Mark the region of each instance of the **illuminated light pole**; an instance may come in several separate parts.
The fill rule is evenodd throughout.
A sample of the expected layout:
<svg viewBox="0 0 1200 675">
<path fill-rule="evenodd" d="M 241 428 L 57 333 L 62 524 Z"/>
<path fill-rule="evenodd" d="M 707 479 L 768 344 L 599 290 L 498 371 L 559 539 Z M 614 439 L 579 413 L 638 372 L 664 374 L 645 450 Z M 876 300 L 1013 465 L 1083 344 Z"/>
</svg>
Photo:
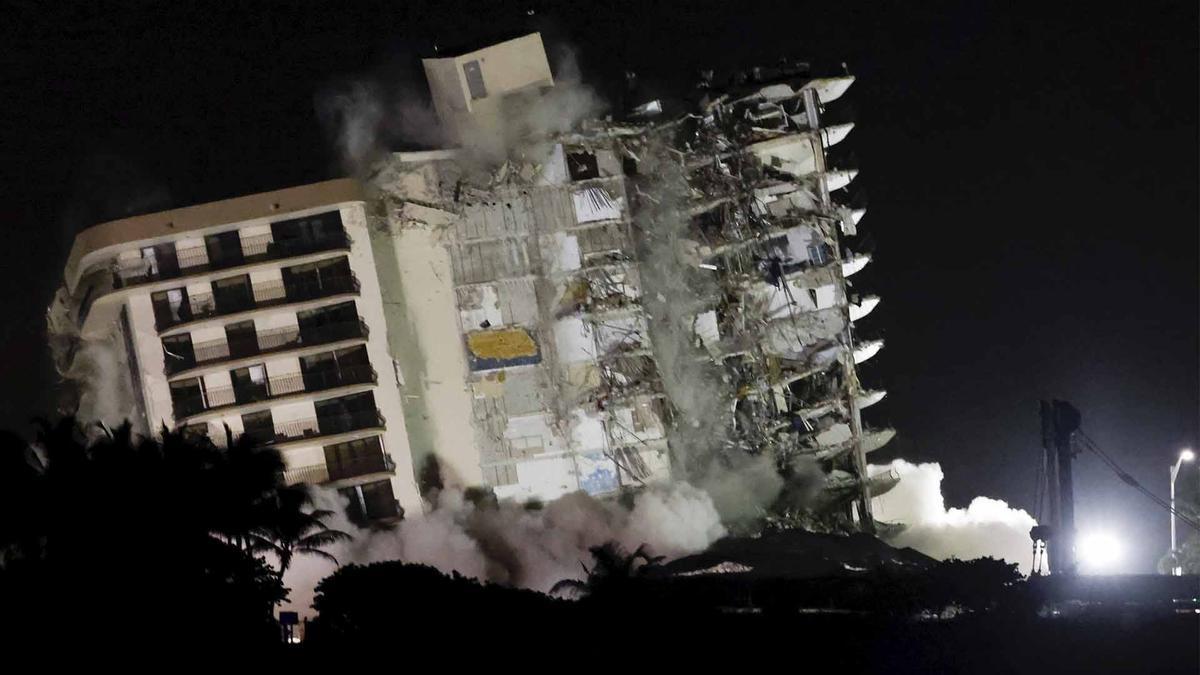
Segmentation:
<svg viewBox="0 0 1200 675">
<path fill-rule="evenodd" d="M 1170 473 L 1170 537 L 1172 560 L 1171 574 L 1179 577 L 1182 573 L 1182 566 L 1178 564 L 1175 558 L 1176 550 L 1175 484 L 1177 476 L 1183 462 L 1193 460 L 1195 455 L 1191 449 L 1183 449 L 1176 462 L 1172 467 Z"/>
</svg>

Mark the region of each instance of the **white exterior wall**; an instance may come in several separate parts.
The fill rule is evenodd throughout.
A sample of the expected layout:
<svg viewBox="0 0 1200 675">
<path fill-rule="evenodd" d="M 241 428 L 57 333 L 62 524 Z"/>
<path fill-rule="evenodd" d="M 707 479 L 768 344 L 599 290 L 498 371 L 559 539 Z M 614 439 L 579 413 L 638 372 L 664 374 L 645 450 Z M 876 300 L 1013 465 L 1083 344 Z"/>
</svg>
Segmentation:
<svg viewBox="0 0 1200 675">
<path fill-rule="evenodd" d="M 369 358 L 379 375 L 378 384 L 373 390 L 376 404 L 386 418 L 386 429 L 383 434 L 383 445 L 395 464 L 395 473 L 392 479 L 394 495 L 406 513 L 417 514 L 423 510 L 403 409 L 401 386 L 388 349 L 387 327 L 379 280 L 372 251 L 365 209 L 362 203 L 341 206 L 342 221 L 352 241 L 349 262 L 360 283 L 360 294 L 355 302 L 370 331 L 367 349 Z"/>
<path fill-rule="evenodd" d="M 435 452 L 442 467 L 443 481 L 448 485 L 467 486 L 483 484 L 477 440 L 471 421 L 474 415 L 471 395 L 466 384 L 469 375 L 455 294 L 450 256 L 434 227 L 411 220 L 401 213 L 399 222 L 389 223 L 389 233 L 381 238 L 378 253 L 391 259 L 385 261 L 399 278 L 389 280 L 392 286 L 388 291 L 394 326 L 387 328 L 395 334 L 389 338 L 403 372 L 412 373 L 403 384 L 405 393 L 423 412 L 420 428 L 414 430 L 413 441 L 421 445 L 423 452 Z M 378 330 L 372 325 L 372 338 L 387 334 L 382 325 Z M 380 377 L 391 379 L 392 373 L 381 372 Z"/>
<path fill-rule="evenodd" d="M 321 466 L 325 464 L 324 446 L 319 444 L 295 446 L 287 448 L 282 452 L 287 470 Z"/>
<path fill-rule="evenodd" d="M 199 325 L 193 328 L 190 332 L 191 338 L 193 345 L 204 342 L 220 340 L 224 340 L 226 336 L 224 324 L 212 324 L 210 325 Z"/>
<path fill-rule="evenodd" d="M 165 359 L 162 349 L 162 343 L 157 331 L 151 299 L 149 291 L 131 295 L 126 303 L 130 327 L 133 332 L 132 340 L 138 363 L 142 373 L 142 386 L 148 429 L 155 434 L 164 425 L 170 428 L 175 426 L 171 396 L 164 371 Z M 117 336 L 112 339 L 121 339 Z"/>
<path fill-rule="evenodd" d="M 262 332 L 284 328 L 294 328 L 298 327 L 297 311 L 293 310 L 284 310 L 259 314 L 254 316 L 255 327 L 257 332 Z M 356 305 L 359 304 L 356 299 Z"/>
<path fill-rule="evenodd" d="M 203 246 L 203 235 L 236 229 L 244 241 L 270 232 L 270 221 L 291 219 L 338 209 L 352 244 L 348 255 L 350 267 L 360 281 L 360 294 L 354 298 L 355 306 L 372 332 L 366 344 L 369 360 L 379 374 L 378 386 L 371 388 L 376 404 L 387 420 L 382 442 L 397 469 L 391 481 L 395 497 L 408 514 L 420 513 L 423 507 L 417 489 L 404 418 L 400 389 L 388 350 L 381 295 L 370 244 L 364 204 L 357 202 L 319 207 L 235 224 L 225 223 L 175 240 L 180 248 Z M 176 426 L 168 381 L 164 371 L 163 341 L 156 327 L 151 295 L 159 289 L 183 288 L 190 299 L 212 297 L 211 280 L 248 273 L 258 298 L 264 285 L 281 283 L 281 268 L 301 263 L 295 259 L 271 260 L 242 270 L 224 270 L 114 292 L 122 294 L 129 317 L 132 344 L 140 369 L 148 427 L 153 431 Z M 202 320 L 171 334 L 190 333 L 193 343 L 224 341 L 226 324 L 253 318 L 257 332 L 297 327 L 297 306 L 289 305 L 249 313 L 245 318 L 228 316 Z M 314 400 L 338 397 L 341 393 L 326 391 L 269 406 L 277 430 L 297 420 L 316 420 Z M 242 365 L 222 362 L 206 366 L 201 363 L 203 383 L 208 391 L 220 390 L 225 397 L 212 403 L 225 404 L 232 383 L 229 371 Z M 301 444 L 280 449 L 289 467 L 323 464 L 323 438 Z M 299 375 L 300 369 L 298 356 L 284 352 L 238 362 L 265 365 L 269 377 L 275 378 Z M 243 432 L 240 410 L 236 408 L 208 421 L 210 437 L 223 445 L 225 424 L 236 436 Z M 121 261 L 139 261 L 141 242 L 131 242 L 128 249 L 115 254 Z M 343 253 L 332 251 L 306 258 L 333 258 Z M 108 339 L 120 339 L 119 325 L 114 323 Z M 102 328 L 91 321 L 93 337 L 100 337 Z M 335 300 L 304 303 L 304 306 L 335 304 Z M 109 310 L 95 315 L 106 318 L 113 313 Z"/>
<path fill-rule="evenodd" d="M 300 421 L 311 421 L 306 427 L 316 429 L 316 415 L 315 404 L 313 400 L 300 401 L 275 404 L 270 408 L 272 415 L 272 421 L 277 432 L 281 432 L 289 426 L 295 426 L 288 423 Z"/>
</svg>

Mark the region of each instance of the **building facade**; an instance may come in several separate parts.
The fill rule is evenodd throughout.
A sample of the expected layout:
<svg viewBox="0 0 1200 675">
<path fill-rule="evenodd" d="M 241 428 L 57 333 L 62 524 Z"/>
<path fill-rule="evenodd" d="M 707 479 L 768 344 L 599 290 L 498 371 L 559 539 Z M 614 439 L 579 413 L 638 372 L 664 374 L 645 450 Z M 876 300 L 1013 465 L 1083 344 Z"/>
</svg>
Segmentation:
<svg viewBox="0 0 1200 675">
<path fill-rule="evenodd" d="M 219 438 L 226 428 L 278 446 L 288 461 L 288 480 L 333 485 L 364 518 L 390 518 L 422 507 L 417 483 L 489 487 L 500 499 L 549 500 L 576 490 L 603 496 L 677 477 L 688 478 L 730 453 L 772 457 L 784 475 L 805 461 L 822 467 L 821 527 L 871 529 L 870 498 L 895 484 L 894 475 L 867 477 L 865 456 L 891 439 L 892 431 L 865 427 L 860 412 L 885 396 L 860 385 L 857 367 L 880 351 L 881 341 L 856 341 L 855 329 L 880 300 L 854 293 L 846 280 L 870 261 L 847 246 L 863 214 L 839 204 L 836 196 L 856 175 L 827 165 L 827 150 L 850 134 L 853 124 L 824 124 L 825 110 L 853 83 L 853 77 L 812 78 L 804 67 L 755 72 L 719 89 L 706 82 L 693 108 L 668 118 L 657 101 L 603 120 L 577 120 L 568 133 L 537 128 L 539 97 L 555 86 L 540 37 L 536 33 L 467 54 L 424 62 L 435 108 L 455 149 L 392 155 L 366 182 L 333 181 L 97 225 L 78 236 L 51 317 L 52 333 L 72 337 L 62 362 L 108 344 L 129 380 L 129 409 L 146 428 L 181 427 Z"/>
<path fill-rule="evenodd" d="M 341 490 L 362 519 L 392 519 L 420 507 L 404 423 L 400 385 L 389 355 L 379 285 L 367 230 L 366 200 L 356 181 L 338 180 L 104 223 L 88 229 L 77 238 L 67 266 L 65 285 L 51 309 L 51 333 L 76 337 L 64 361 L 83 357 L 103 344 L 129 381 L 126 413 L 142 431 L 179 427 L 222 443 L 245 434 L 279 449 L 287 462 L 287 481 L 321 483 Z"/>
</svg>

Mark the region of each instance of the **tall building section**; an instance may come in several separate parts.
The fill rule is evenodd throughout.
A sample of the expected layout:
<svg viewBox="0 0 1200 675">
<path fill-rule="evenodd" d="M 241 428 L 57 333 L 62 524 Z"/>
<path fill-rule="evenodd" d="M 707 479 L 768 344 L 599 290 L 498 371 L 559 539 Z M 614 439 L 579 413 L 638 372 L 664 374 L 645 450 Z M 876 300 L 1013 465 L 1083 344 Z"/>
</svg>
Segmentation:
<svg viewBox="0 0 1200 675">
<path fill-rule="evenodd" d="M 104 223 L 85 230 L 76 239 L 65 271 L 65 283 L 50 311 L 52 339 L 70 341 L 60 352 L 60 369 L 69 371 L 71 362 L 103 348 L 126 369 L 109 376 L 128 378 L 131 395 L 125 412 L 142 431 L 177 427 L 225 443 L 227 428 L 234 437 L 246 434 L 280 449 L 287 464 L 287 481 L 321 483 L 340 489 L 363 520 L 394 518 L 420 509 L 403 416 L 401 390 L 389 356 L 379 285 L 367 230 L 366 201 L 356 181 L 337 180 Z M 100 397 L 110 383 L 90 383 Z"/>
<path fill-rule="evenodd" d="M 64 373 L 103 344 L 123 367 L 128 409 L 145 428 L 181 427 L 214 436 L 250 434 L 282 449 L 290 479 L 340 488 L 365 519 L 420 512 L 419 485 L 488 486 L 500 499 L 547 500 L 580 490 L 600 497 L 674 478 L 700 481 L 715 466 L 737 467 L 736 457 L 767 457 L 784 477 L 819 466 L 823 489 L 802 523 L 833 529 L 872 529 L 870 498 L 895 484 L 895 475 L 866 476 L 866 455 L 890 440 L 893 431 L 865 426 L 861 412 L 885 395 L 862 387 L 857 366 L 878 353 L 882 342 L 855 340 L 855 329 L 880 300 L 854 292 L 846 280 L 870 261 L 846 246 L 864 213 L 838 205 L 838 194 L 856 175 L 827 165 L 826 149 L 844 140 L 854 125 L 822 122 L 853 77 L 813 78 L 804 67 L 755 70 L 720 90 L 707 80 L 688 109 L 668 112 L 655 100 L 601 119 L 576 120 L 570 132 L 537 122 L 558 109 L 538 103 L 555 85 L 540 36 L 532 34 L 462 55 L 424 61 L 435 108 L 453 149 L 395 154 L 377 167 L 366 186 L 345 179 L 100 224 L 78 235 L 50 320 Z M 784 518 L 795 516 L 782 501 L 772 507 Z"/>
<path fill-rule="evenodd" d="M 579 489 L 598 496 L 668 478 L 669 466 L 664 420 L 666 404 L 647 339 L 623 160 L 602 136 L 573 143 L 554 138 L 505 138 L 538 159 L 504 161 L 484 166 L 471 149 L 397 155 L 375 178 L 387 211 L 373 235 L 380 272 L 396 300 L 387 302 L 390 326 L 403 326 L 404 337 L 392 346 L 416 404 L 408 408 L 414 452 L 438 456 L 442 470 L 454 481 L 486 484 L 501 498 L 548 500 Z M 505 115 L 506 97 L 538 95 L 526 73 L 550 73 L 540 39 L 535 34 L 453 59 L 426 60 L 435 102 L 444 124 L 464 139 L 521 126 Z M 465 93 L 477 113 L 459 108 Z M 538 77 L 534 86 L 550 86 L 550 79 Z"/>
<path fill-rule="evenodd" d="M 853 77 L 812 78 L 804 65 L 752 70 L 721 90 L 704 81 L 696 109 L 670 122 L 648 127 L 643 152 L 658 155 L 679 173 L 677 191 L 686 223 L 673 226 L 694 267 L 684 272 L 688 288 L 697 289 L 692 335 L 704 358 L 712 359 L 726 388 L 715 396 L 732 409 L 727 445 L 750 455 L 769 454 L 784 477 L 805 474 L 814 461 L 826 475 L 816 504 L 794 511 L 785 496 L 771 509 L 785 522 L 821 528 L 872 530 L 871 498 L 896 484 L 896 475 L 867 476 L 866 455 L 890 441 L 895 431 L 865 427 L 860 412 L 883 398 L 884 392 L 864 389 L 856 368 L 879 352 L 882 341 L 856 341 L 854 327 L 880 303 L 877 296 L 853 293 L 847 280 L 870 259 L 851 252 L 842 237 L 855 234 L 864 212 L 839 205 L 836 195 L 856 177 L 856 171 L 829 166 L 825 151 L 848 136 L 854 124 L 823 124 L 824 107 L 837 101 L 852 83 Z M 643 227 L 649 237 L 680 218 L 653 208 Z M 638 192 L 650 203 L 656 191 L 650 188 Z M 661 259 L 643 261 L 644 265 L 657 265 Z M 651 186 L 664 172 L 656 169 Z"/>
<path fill-rule="evenodd" d="M 855 341 L 853 327 L 876 307 L 879 297 L 851 293 L 846 280 L 870 260 L 843 245 L 865 212 L 840 206 L 835 197 L 857 173 L 827 166 L 826 150 L 848 136 L 853 124 L 823 124 L 822 115 L 853 83 L 853 77 L 813 78 L 802 68 L 758 69 L 721 92 L 707 82 L 697 107 L 670 118 L 657 100 L 643 103 L 617 120 L 586 120 L 570 133 L 511 137 L 514 129 L 530 129 L 521 118 L 533 90 L 550 86 L 540 41 L 529 36 L 461 56 L 425 61 L 435 108 L 462 149 L 397 155 L 373 180 L 388 204 L 375 244 L 379 258 L 396 257 L 391 287 L 403 292 L 390 323 L 407 325 L 420 349 L 400 359 L 418 400 L 440 401 L 408 426 L 423 430 L 420 445 L 442 456 L 447 445 L 476 448 L 448 462 L 459 475 L 473 477 L 478 462 L 482 480 L 503 497 L 548 498 L 580 488 L 598 495 L 674 475 L 689 479 L 728 452 L 775 456 L 783 474 L 806 459 L 825 470 L 818 526 L 871 529 L 870 496 L 895 485 L 895 475 L 866 477 L 866 455 L 889 441 L 894 431 L 865 427 L 860 413 L 885 395 L 861 387 L 856 367 L 879 352 L 882 341 Z M 491 148 L 472 148 L 473 139 L 488 138 L 505 132 L 508 159 L 479 165 Z M 515 94 L 525 107 L 505 104 Z"/>
</svg>

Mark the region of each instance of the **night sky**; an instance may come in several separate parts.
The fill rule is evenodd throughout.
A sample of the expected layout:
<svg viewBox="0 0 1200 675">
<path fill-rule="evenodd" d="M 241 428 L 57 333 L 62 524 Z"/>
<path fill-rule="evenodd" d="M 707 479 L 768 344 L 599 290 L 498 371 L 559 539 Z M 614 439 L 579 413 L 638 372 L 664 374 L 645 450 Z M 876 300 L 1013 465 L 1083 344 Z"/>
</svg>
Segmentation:
<svg viewBox="0 0 1200 675">
<path fill-rule="evenodd" d="M 1168 467 L 1180 447 L 1198 444 L 1197 16 L 1195 2 L 1147 2 L 1059 7 L 1060 3 L 662 3 L 658 2 L 528 3 L 486 11 L 461 2 L 392 2 L 346 8 L 259 3 L 235 10 L 220 4 L 86 3 L 50 10 L 41 3 L 3 3 L 0 126 L 0 268 L 7 272 L 0 329 L 0 425 L 25 431 L 30 417 L 53 410 L 53 376 L 45 349 L 43 312 L 57 284 L 72 235 L 88 223 L 340 176 L 341 172 L 317 103 L 355 79 L 375 79 L 397 100 L 415 100 L 425 89 L 417 57 L 540 28 L 550 46 L 571 44 L 587 79 L 608 91 L 627 68 L 641 74 L 647 95 L 679 93 L 702 67 L 723 71 L 792 55 L 837 72 L 844 60 L 859 81 L 833 108 L 858 122 L 837 159 L 861 168 L 854 199 L 870 198 L 861 248 L 873 248 L 877 260 L 855 279 L 858 292 L 878 292 L 884 300 L 859 333 L 887 338 L 887 349 L 862 368 L 867 386 L 888 388 L 890 397 L 867 413 L 869 424 L 897 426 L 900 436 L 876 461 L 897 457 L 942 463 L 951 506 L 983 493 L 1032 510 L 1039 438 L 1036 400 L 1052 395 L 1073 401 L 1083 413 L 1085 430 L 1147 486 L 1165 497 Z M 1167 515 L 1115 479 L 1093 456 L 1076 461 L 1080 529 L 1108 529 L 1135 547 L 1124 569 L 1148 572 L 1167 546 Z"/>
</svg>

